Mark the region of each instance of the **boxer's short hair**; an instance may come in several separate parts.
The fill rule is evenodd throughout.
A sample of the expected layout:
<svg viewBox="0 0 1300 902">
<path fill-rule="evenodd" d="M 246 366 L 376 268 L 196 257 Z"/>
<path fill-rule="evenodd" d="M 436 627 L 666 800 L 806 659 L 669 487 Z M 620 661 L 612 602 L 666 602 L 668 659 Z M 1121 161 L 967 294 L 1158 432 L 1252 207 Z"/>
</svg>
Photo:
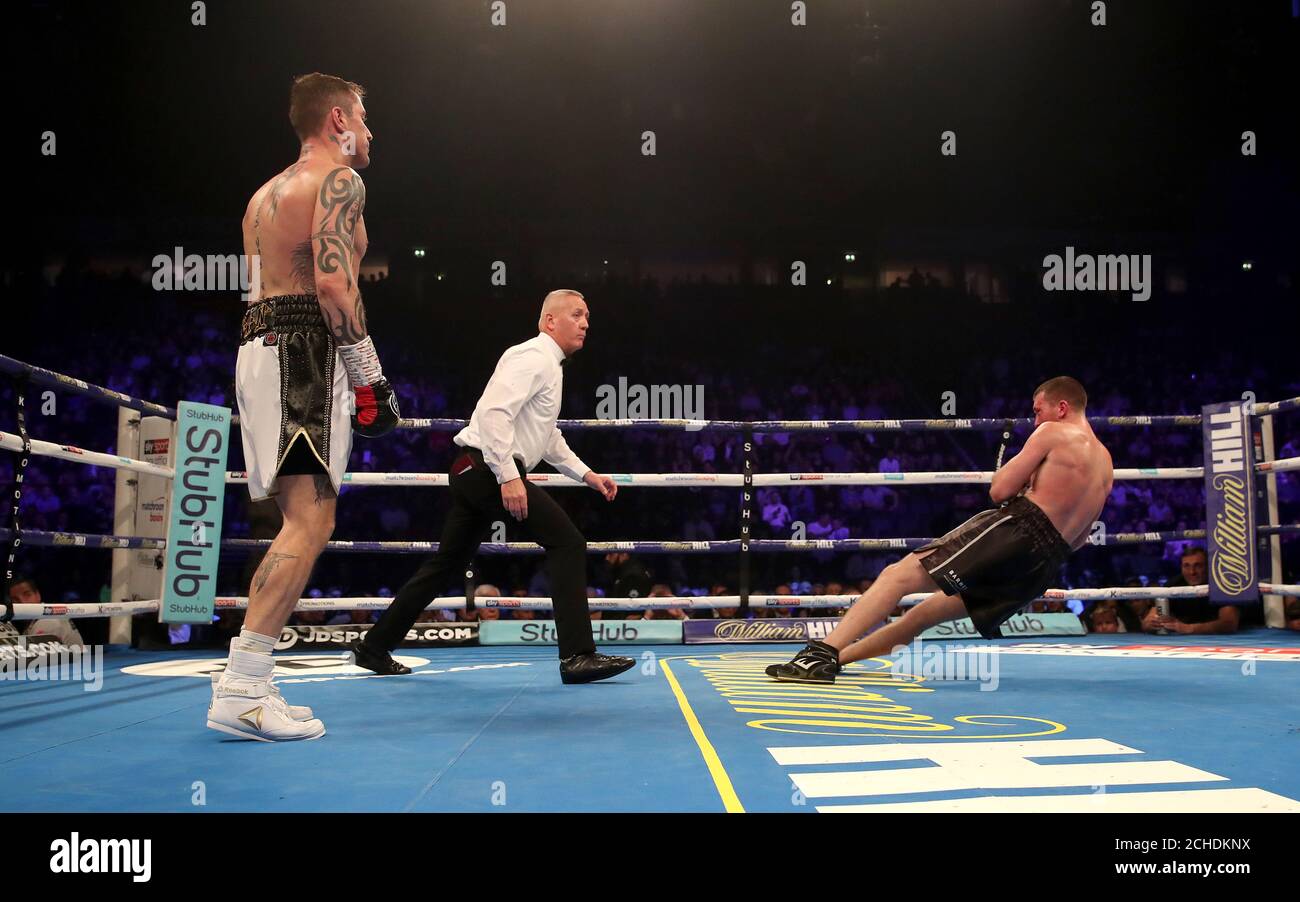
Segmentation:
<svg viewBox="0 0 1300 902">
<path fill-rule="evenodd" d="M 1085 409 L 1087 402 L 1087 395 L 1085 389 L 1079 381 L 1071 377 L 1065 376 L 1059 376 L 1047 380 L 1035 389 L 1034 396 L 1043 393 L 1048 401 L 1055 402 L 1063 400 L 1069 403 L 1071 407 L 1077 410 Z"/>
<path fill-rule="evenodd" d="M 291 90 L 289 118 L 300 140 L 305 140 L 318 132 L 323 125 L 331 109 L 336 106 L 350 110 L 354 102 L 353 93 L 360 97 L 365 97 L 365 89 L 360 85 L 338 77 L 316 72 L 295 77 Z"/>
<path fill-rule="evenodd" d="M 1180 561 L 1192 556 L 1200 556 L 1208 560 L 1208 555 L 1206 550 L 1203 546 L 1195 545 L 1185 549 L 1180 556 Z"/>
</svg>

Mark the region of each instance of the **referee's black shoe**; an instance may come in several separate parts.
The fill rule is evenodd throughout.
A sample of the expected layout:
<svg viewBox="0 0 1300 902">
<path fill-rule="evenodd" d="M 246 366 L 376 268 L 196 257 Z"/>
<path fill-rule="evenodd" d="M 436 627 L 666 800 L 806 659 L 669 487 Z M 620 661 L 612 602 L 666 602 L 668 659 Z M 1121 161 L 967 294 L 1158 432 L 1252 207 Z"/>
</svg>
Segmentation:
<svg viewBox="0 0 1300 902">
<path fill-rule="evenodd" d="M 610 656 L 598 653 L 572 655 L 560 661 L 560 671 L 563 684 L 577 684 L 593 682 L 613 677 L 630 669 L 636 664 L 635 659 L 621 656 Z"/>
<path fill-rule="evenodd" d="M 381 675 L 402 675 L 411 673 L 412 669 L 398 662 L 386 651 L 370 649 L 363 639 L 354 641 L 349 645 L 355 665 L 372 671 Z"/>
<path fill-rule="evenodd" d="M 834 684 L 836 674 L 840 672 L 839 654 L 837 649 L 821 641 L 813 640 L 787 664 L 776 664 L 768 666 L 764 671 L 768 676 L 780 682 L 790 682 L 828 684 Z"/>
</svg>

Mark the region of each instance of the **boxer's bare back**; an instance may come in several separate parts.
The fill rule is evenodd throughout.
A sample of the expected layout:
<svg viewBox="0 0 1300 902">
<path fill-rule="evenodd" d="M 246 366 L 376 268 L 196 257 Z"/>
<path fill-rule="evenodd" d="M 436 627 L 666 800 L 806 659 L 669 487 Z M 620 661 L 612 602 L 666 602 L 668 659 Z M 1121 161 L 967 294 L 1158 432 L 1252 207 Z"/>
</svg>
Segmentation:
<svg viewBox="0 0 1300 902">
<path fill-rule="evenodd" d="M 299 159 L 260 187 L 249 202 L 242 223 L 244 253 L 259 260 L 259 277 L 248 297 L 251 302 L 282 295 L 317 294 L 328 325 L 340 344 L 350 344 L 366 337 L 365 313 L 358 283 L 360 267 L 368 242 L 364 218 L 365 188 L 360 175 L 350 166 L 358 161 L 357 154 L 344 155 L 340 146 L 313 139 L 303 143 Z"/>
</svg>

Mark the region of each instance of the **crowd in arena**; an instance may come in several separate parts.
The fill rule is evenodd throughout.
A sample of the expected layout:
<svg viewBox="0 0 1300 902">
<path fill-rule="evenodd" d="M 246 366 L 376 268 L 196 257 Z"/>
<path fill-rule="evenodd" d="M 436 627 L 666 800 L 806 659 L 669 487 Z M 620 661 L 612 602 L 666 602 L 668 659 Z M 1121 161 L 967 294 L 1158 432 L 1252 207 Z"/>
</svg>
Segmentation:
<svg viewBox="0 0 1300 902">
<path fill-rule="evenodd" d="M 1030 417 L 1030 391 L 1041 380 L 1068 369 L 1090 389 L 1089 416 L 1199 413 L 1200 404 L 1254 393 L 1260 401 L 1300 395 L 1296 369 L 1280 356 L 1192 350 L 1195 330 L 1180 322 L 1125 336 L 1100 328 L 1073 328 L 1064 349 L 1026 343 L 1014 331 L 984 350 L 932 360 L 924 344 L 829 335 L 811 343 L 796 326 L 742 342 L 722 340 L 728 304 L 709 310 L 701 298 L 734 299 L 750 288 L 699 284 L 610 283 L 586 287 L 592 308 L 592 339 L 567 372 L 563 418 L 595 417 L 598 387 L 627 381 L 703 387 L 704 417 L 736 420 Z M 233 368 L 241 306 L 229 296 L 162 303 L 141 277 L 68 274 L 18 287 L 38 297 L 34 308 L 76 316 L 81 325 L 54 333 L 28 322 L 10 356 L 173 407 L 180 398 L 234 407 Z M 377 345 L 406 417 L 467 418 L 499 352 L 530 335 L 526 312 L 494 330 L 490 299 L 450 331 L 415 328 L 429 316 L 397 302 L 412 291 L 397 279 L 364 283 Z M 758 490 L 753 507 L 754 537 L 824 539 L 937 536 L 989 504 L 985 486 L 826 486 L 801 482 Z M 758 433 L 753 451 L 756 472 L 786 473 L 992 470 L 999 434 L 935 430 L 922 432 Z M 740 537 L 740 493 L 733 488 L 625 488 L 611 505 L 585 489 L 555 489 L 555 494 L 589 540 L 720 540 Z M 590 466 L 604 473 L 739 473 L 743 436 L 736 432 L 624 430 L 567 433 L 570 445 Z M 25 474 L 19 516 L 24 530 L 112 533 L 115 471 L 36 458 Z M 735 553 L 589 558 L 590 595 L 624 595 L 631 566 L 639 594 L 666 596 L 736 594 L 740 578 Z M 344 487 L 335 539 L 437 540 L 447 502 L 437 488 Z M 751 591 L 778 594 L 853 594 L 862 590 L 897 552 L 756 553 L 751 559 Z M 1204 490 L 1199 480 L 1117 480 L 1102 518 L 1108 534 L 1204 528 Z M 1062 573 L 1062 587 L 1163 585 L 1180 580 L 1184 555 L 1201 541 L 1187 540 L 1080 549 Z M 115 453 L 116 410 L 69 393 L 28 388 L 27 427 L 32 437 Z M 418 555 L 326 554 L 312 578 L 310 594 L 323 597 L 389 594 L 419 563 Z M 355 440 L 349 469 L 358 472 L 443 472 L 453 456 L 452 431 L 402 430 L 381 440 Z M 1196 427 L 1096 427 L 1118 467 L 1198 466 L 1203 456 Z M 108 553 L 27 548 L 19 568 L 38 574 L 48 600 L 107 599 Z M 548 594 L 541 556 L 479 555 L 480 582 L 513 596 Z M 242 487 L 227 493 L 224 536 L 269 538 L 276 530 L 274 503 L 250 504 Z M 686 310 L 693 341 L 645 333 L 645 307 Z M 1107 604 L 1088 609 L 1093 628 L 1141 630 L 1145 607 Z M 244 596 L 255 555 L 223 554 L 218 593 Z M 1280 523 L 1294 523 L 1300 513 L 1300 475 L 1277 476 Z M 1277 457 L 1300 457 L 1300 415 L 1275 417 Z M 1282 536 L 1288 581 L 1295 582 L 1297 536 Z M 360 618 L 361 612 L 297 614 L 301 623 Z M 119 328 L 123 309 L 149 310 L 137 329 Z M 1 428 L 13 432 L 13 387 L 6 384 L 0 402 L 8 413 Z M 824 611 L 765 609 L 753 615 L 822 616 Z M 229 470 L 243 467 L 236 431 L 232 433 Z M 0 485 L 13 480 L 13 455 L 0 459 Z M 642 318 L 620 323 L 620 311 L 634 309 Z M 627 362 L 630 341 L 639 342 L 637 363 Z M 629 616 L 681 617 L 683 610 Z M 506 541 L 522 539 L 506 523 Z M 972 303 L 965 297 L 926 303 Z M 1003 314 L 1012 330 L 1028 328 Z M 1028 432 L 1021 427 L 1009 454 Z"/>
</svg>

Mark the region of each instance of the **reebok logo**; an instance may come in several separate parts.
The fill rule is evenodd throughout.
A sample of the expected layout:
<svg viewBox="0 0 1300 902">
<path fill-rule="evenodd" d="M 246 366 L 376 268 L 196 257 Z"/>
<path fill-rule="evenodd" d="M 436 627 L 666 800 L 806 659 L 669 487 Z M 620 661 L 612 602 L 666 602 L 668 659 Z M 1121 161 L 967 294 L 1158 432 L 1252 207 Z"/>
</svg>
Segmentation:
<svg viewBox="0 0 1300 902">
<path fill-rule="evenodd" d="M 260 705 L 239 715 L 238 719 L 242 721 L 255 729 L 260 730 L 262 727 L 263 711 L 263 707 Z"/>
</svg>

